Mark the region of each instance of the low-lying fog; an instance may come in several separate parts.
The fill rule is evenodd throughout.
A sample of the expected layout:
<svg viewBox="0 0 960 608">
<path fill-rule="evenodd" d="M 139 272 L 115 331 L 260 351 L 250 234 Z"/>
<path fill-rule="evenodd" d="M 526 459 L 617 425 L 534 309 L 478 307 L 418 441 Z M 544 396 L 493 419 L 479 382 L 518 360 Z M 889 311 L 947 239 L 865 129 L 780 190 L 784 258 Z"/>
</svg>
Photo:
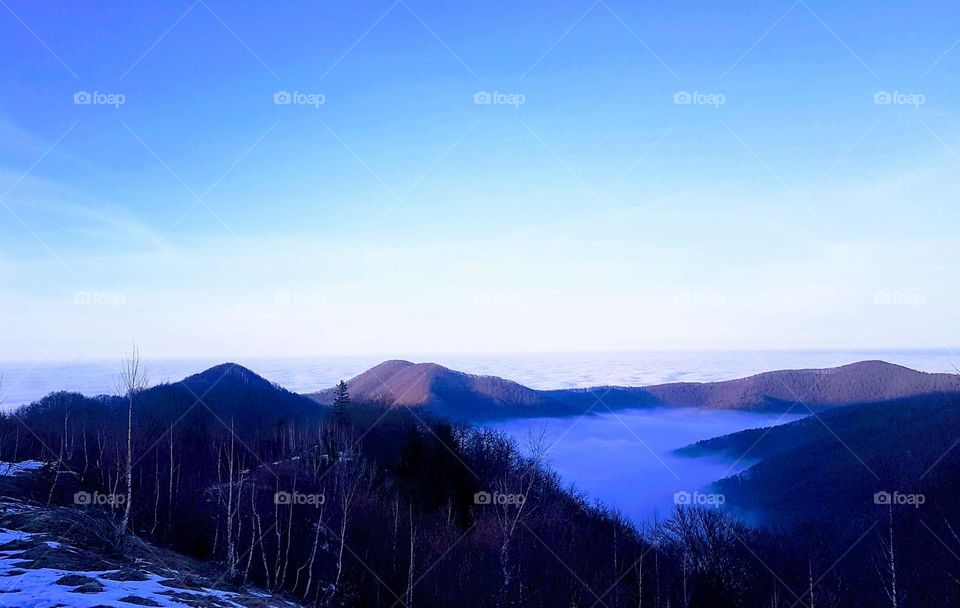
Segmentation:
<svg viewBox="0 0 960 608">
<path fill-rule="evenodd" d="M 674 507 L 674 495 L 678 492 L 706 492 L 710 483 L 748 468 L 753 461 L 736 461 L 714 458 L 693 458 L 673 456 L 671 451 L 697 441 L 746 429 L 786 423 L 801 417 L 793 414 L 762 414 L 733 411 L 708 411 L 689 408 L 658 408 L 619 411 L 581 417 L 516 419 L 491 425 L 516 439 L 524 447 L 530 434 L 536 435 L 546 425 L 549 462 L 567 483 L 572 483 L 591 499 L 595 498 L 615 507 L 639 524 L 652 520 L 656 514 L 667 515 Z"/>
</svg>

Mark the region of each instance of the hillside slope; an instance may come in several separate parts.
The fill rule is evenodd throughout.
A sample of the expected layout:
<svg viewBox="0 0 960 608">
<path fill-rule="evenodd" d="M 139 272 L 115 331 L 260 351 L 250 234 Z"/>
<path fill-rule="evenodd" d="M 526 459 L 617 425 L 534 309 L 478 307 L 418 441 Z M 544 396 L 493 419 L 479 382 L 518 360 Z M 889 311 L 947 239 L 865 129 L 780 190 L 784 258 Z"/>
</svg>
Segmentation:
<svg viewBox="0 0 960 608">
<path fill-rule="evenodd" d="M 734 459 L 742 458 L 761 461 L 739 475 L 718 481 L 714 488 L 727 496 L 727 505 L 734 510 L 761 518 L 786 523 L 871 514 L 877 511 L 873 499 L 875 492 L 924 493 L 929 509 L 943 508 L 953 512 L 960 496 L 960 482 L 954 473 L 960 465 L 960 451 L 954 449 L 960 434 L 960 398 L 954 395 L 928 395 L 878 403 L 852 405 L 779 426 L 749 430 L 700 442 L 678 452 L 690 456 L 718 455 Z"/>
</svg>

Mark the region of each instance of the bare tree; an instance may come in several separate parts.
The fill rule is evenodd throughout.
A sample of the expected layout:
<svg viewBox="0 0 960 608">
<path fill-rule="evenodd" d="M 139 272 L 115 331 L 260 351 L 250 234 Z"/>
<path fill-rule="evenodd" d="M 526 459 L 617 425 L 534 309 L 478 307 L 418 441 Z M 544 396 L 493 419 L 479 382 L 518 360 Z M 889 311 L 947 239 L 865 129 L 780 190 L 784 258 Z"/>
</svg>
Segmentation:
<svg viewBox="0 0 960 608">
<path fill-rule="evenodd" d="M 339 535 L 339 547 L 336 560 L 336 574 L 331 587 L 334 591 L 338 591 L 344 567 L 344 551 L 348 529 L 349 517 L 361 484 L 366 476 L 366 472 L 361 465 L 350 462 L 337 463 L 337 469 L 334 475 L 336 498 L 341 517 Z"/>
<path fill-rule="evenodd" d="M 532 432 L 528 439 L 528 447 L 530 454 L 526 466 L 511 469 L 497 483 L 498 494 L 510 496 L 510 500 L 495 505 L 494 511 L 501 531 L 501 542 L 499 556 L 502 578 L 499 605 L 509 604 L 509 595 L 515 566 L 511 556 L 511 544 L 521 524 L 532 515 L 538 505 L 529 504 L 533 488 L 540 477 L 547 449 L 546 442 L 547 432 L 544 426 L 536 436 Z"/>
<path fill-rule="evenodd" d="M 882 556 L 882 565 L 874 565 L 883 585 L 884 590 L 890 602 L 891 608 L 897 608 L 898 604 L 898 599 L 896 573 L 896 562 L 894 540 L 894 528 L 893 507 L 892 500 L 888 504 L 888 535 L 886 539 L 880 536 L 880 541 Z"/>
<path fill-rule="evenodd" d="M 413 603 L 413 590 L 415 583 L 413 579 L 415 568 L 415 550 L 417 530 L 414 524 L 413 512 L 411 503 L 408 510 L 409 518 L 409 534 L 410 538 L 409 549 L 409 562 L 407 578 L 407 583 L 405 597 L 407 606 L 412 607 Z"/>
<path fill-rule="evenodd" d="M 16 425 L 14 433 L 15 433 L 15 438 L 11 462 L 16 462 L 19 448 L 19 425 Z M 3 375 L 0 373 L 0 412 L 5 404 L 5 399 L 2 392 L 3 386 Z M 0 446 L 0 456 L 2 456 L 3 448 L 6 448 L 6 441 L 4 436 L 3 446 Z"/>
<path fill-rule="evenodd" d="M 5 402 L 2 391 L 3 385 L 3 376 L 4 375 L 0 374 L 0 411 L 2 411 L 3 406 Z M 2 459 L 4 450 L 6 446 L 7 442 L 5 434 L 0 435 L 0 440 L 2 440 L 2 444 L 0 444 L 0 459 Z M 16 453 L 19 436 L 18 433 L 19 429 L 17 427 L 17 440 L 14 445 L 14 453 Z M 15 461 L 15 457 L 13 460 Z"/>
<path fill-rule="evenodd" d="M 125 472 L 126 492 L 123 517 L 116 531 L 115 544 L 120 548 L 125 541 L 129 524 L 132 505 L 132 470 L 133 466 L 132 453 L 132 422 L 133 404 L 135 395 L 146 388 L 148 383 L 141 361 L 139 350 L 134 342 L 131 352 L 126 355 L 122 361 L 120 374 L 116 381 L 117 393 L 127 399 L 128 410 Z"/>
<path fill-rule="evenodd" d="M 59 452 L 57 457 L 55 475 L 48 495 L 47 506 L 49 507 L 53 500 L 54 494 L 63 466 L 68 431 L 69 411 L 69 405 L 67 401 L 63 400 L 64 413 L 63 416 L 63 429 L 60 444 Z"/>
<path fill-rule="evenodd" d="M 643 552 L 637 561 L 636 566 L 636 576 L 638 588 L 638 602 L 637 604 L 638 608 L 642 608 L 642 604 L 644 588 L 643 558 L 646 552 Z"/>
<path fill-rule="evenodd" d="M 812 555 L 808 555 L 808 592 L 810 600 L 810 608 L 816 608 L 814 590 L 814 582 L 812 572 Z"/>
<path fill-rule="evenodd" d="M 308 561 L 298 570 L 294 590 L 298 587 L 300 576 L 300 571 L 306 568 L 308 575 L 306 586 L 302 596 L 305 601 L 309 595 L 313 585 L 314 575 L 314 566 L 318 548 L 320 543 L 321 535 L 325 536 L 326 526 L 323 520 L 326 506 L 326 500 L 321 502 L 317 519 L 314 525 L 314 537 Z"/>
<path fill-rule="evenodd" d="M 770 608 L 780 608 L 781 602 L 781 596 L 780 585 L 774 576 L 772 592 L 771 593 Z"/>
<path fill-rule="evenodd" d="M 164 530 L 164 538 L 168 535 L 172 527 L 174 498 L 174 477 L 175 471 L 179 471 L 179 465 L 175 469 L 174 456 L 174 444 L 173 423 L 171 421 L 168 434 L 169 460 L 168 483 L 168 498 L 166 526 Z"/>
<path fill-rule="evenodd" d="M 235 444 L 235 436 L 233 420 L 231 418 L 230 440 L 227 464 L 228 488 L 226 507 L 226 535 L 227 551 L 226 555 L 227 567 L 227 575 L 230 580 L 236 581 L 237 552 L 234 531 L 235 510 L 234 505 L 234 496 L 235 474 L 239 473 L 236 465 Z M 242 474 L 240 474 L 240 487 L 242 491 Z M 239 508 L 239 495 L 236 506 Z"/>
</svg>

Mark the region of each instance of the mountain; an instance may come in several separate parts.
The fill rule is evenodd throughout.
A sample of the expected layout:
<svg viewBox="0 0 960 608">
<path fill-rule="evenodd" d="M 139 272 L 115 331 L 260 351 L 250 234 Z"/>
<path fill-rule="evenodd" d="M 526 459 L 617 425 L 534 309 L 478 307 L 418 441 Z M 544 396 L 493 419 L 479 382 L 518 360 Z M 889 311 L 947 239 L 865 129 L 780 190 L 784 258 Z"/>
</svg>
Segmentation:
<svg viewBox="0 0 960 608">
<path fill-rule="evenodd" d="M 316 402 L 273 383 L 237 363 L 224 363 L 174 383 L 158 385 L 141 392 L 134 405 L 144 423 L 167 424 L 182 418 L 188 428 L 228 431 L 231 427 L 245 442 L 276 435 L 280 429 L 292 427 L 312 427 L 323 418 L 327 409 L 318 407 Z"/>
<path fill-rule="evenodd" d="M 854 363 L 834 368 L 772 371 L 741 379 L 710 383 L 675 383 L 649 387 L 645 389 L 662 404 L 723 409 L 761 409 L 782 410 L 800 402 L 821 408 L 867 402 L 876 402 L 933 393 L 960 392 L 960 375 L 926 373 L 882 361 L 873 360 Z"/>
<path fill-rule="evenodd" d="M 784 590 L 816 588 L 816 605 L 864 608 L 889 604 L 875 576 L 885 557 L 884 543 L 896 539 L 896 568 L 902 606 L 953 606 L 959 603 L 956 528 L 960 519 L 960 394 L 935 393 L 832 408 L 799 422 L 703 442 L 697 452 L 762 459 L 745 473 L 716 483 L 727 507 L 770 524 L 755 531 L 719 509 L 691 504 L 646 528 L 634 527 L 616 512 L 569 488 L 560 476 L 490 427 L 457 427 L 394 407 L 368 419 L 354 414 L 334 425 L 318 424 L 328 410 L 237 365 L 227 364 L 134 395 L 132 427 L 127 428 L 127 399 L 55 393 L 0 419 L 0 606 L 238 605 L 260 608 L 287 600 L 313 605 L 382 606 L 385 589 L 406 589 L 419 607 L 463 605 L 491 596 L 511 605 L 564 606 L 592 602 L 583 580 L 604 591 L 609 606 L 651 604 L 725 607 L 779 605 Z M 369 393 L 388 404 L 484 413 L 519 402 L 538 412 L 577 405 L 585 410 L 597 403 L 661 403 L 652 390 L 636 388 L 538 392 L 500 379 L 471 376 L 434 365 L 392 362 L 352 381 L 358 403 Z M 902 376 L 927 382 L 886 384 L 882 394 L 943 388 L 942 379 L 913 372 Z M 125 555 L 117 553 L 118 504 L 133 504 Z M 785 404 L 758 388 L 740 393 L 742 403 Z M 132 448 L 130 503 L 122 489 L 128 441 Z M 874 364 L 821 374 L 847 374 L 888 369 Z M 837 398 L 817 388 L 810 397 L 837 404 Z M 504 514 L 516 513 L 516 530 L 503 528 Z M 760 386 L 770 377 L 738 382 Z M 411 572 L 423 582 L 411 586 Z"/>
<path fill-rule="evenodd" d="M 548 394 L 499 377 L 474 375 L 452 370 L 434 363 L 416 363 L 400 360 L 389 360 L 374 367 L 347 381 L 348 388 L 354 401 L 394 407 L 413 406 L 428 406 L 433 412 L 457 418 L 510 416 L 517 412 L 535 412 L 542 415 L 576 413 L 575 410 L 552 398 Z M 308 395 L 322 404 L 330 404 L 333 400 L 333 388 Z"/>
<path fill-rule="evenodd" d="M 226 430 L 233 424 L 236 432 L 263 435 L 271 433 L 277 426 L 312 425 L 326 415 L 326 409 L 318 407 L 315 401 L 274 384 L 249 369 L 234 363 L 224 363 L 172 383 L 163 383 L 138 392 L 134 400 L 134 420 L 142 425 L 165 426 L 178 423 L 187 432 L 198 425 L 211 426 Z M 102 416 L 107 412 L 117 418 L 97 422 L 110 423 L 126 422 L 127 401 L 123 397 L 104 395 L 93 397 L 63 391 L 52 393 L 17 410 L 22 419 L 39 429 L 50 427 L 50 419 L 63 418 L 65 410 L 70 416 L 93 415 Z"/>
<path fill-rule="evenodd" d="M 176 427 L 177 434 L 197 442 L 211 434 L 234 435 L 246 445 L 280 446 L 288 429 L 313 428 L 328 414 L 328 408 L 319 407 L 315 401 L 277 386 L 248 369 L 233 363 L 225 363 L 175 382 L 159 384 L 136 393 L 133 404 L 133 424 L 145 433 Z M 127 412 L 127 398 L 112 396 L 88 397 L 77 393 L 55 392 L 17 410 L 19 419 L 28 427 L 41 436 L 53 430 L 57 420 L 63 421 L 65 417 L 85 421 L 90 428 L 111 427 L 126 424 Z"/>
<path fill-rule="evenodd" d="M 684 456 L 718 456 L 759 461 L 742 473 L 716 482 L 715 489 L 726 496 L 726 505 L 732 510 L 755 518 L 775 520 L 782 524 L 875 515 L 874 493 L 923 494 L 926 498 L 925 513 L 935 513 L 939 508 L 960 516 L 960 481 L 954 473 L 960 465 L 960 450 L 955 450 L 960 434 L 960 396 L 944 394 L 933 394 L 870 404 L 859 404 L 833 410 L 780 426 L 748 430 L 696 443 L 677 452 Z"/>
<path fill-rule="evenodd" d="M 535 390 L 511 381 L 491 376 L 478 376 L 452 370 L 436 364 L 393 360 L 380 364 L 348 381 L 348 388 L 355 401 L 385 405 L 426 407 L 453 418 L 491 418 L 580 414 L 591 411 L 659 406 L 772 411 L 807 410 L 819 411 L 857 403 L 876 402 L 937 393 L 960 393 L 960 377 L 950 374 L 925 373 L 882 361 L 865 361 L 833 368 L 771 371 L 740 379 L 707 383 L 682 382 L 640 387 L 597 387 L 586 389 Z M 308 396 L 321 403 L 330 404 L 333 398 L 332 388 Z"/>
<path fill-rule="evenodd" d="M 209 415 L 215 418 L 220 425 L 229 425 L 233 419 L 235 425 L 246 430 L 263 432 L 273 426 L 292 424 L 309 424 L 318 420 L 324 412 L 314 401 L 276 385 L 243 366 L 233 363 L 224 363 L 170 384 L 162 384 L 143 391 L 138 400 L 142 403 L 144 413 L 162 410 L 180 412 L 184 415 Z"/>
<path fill-rule="evenodd" d="M 184 378 L 180 383 L 189 387 L 193 390 L 205 391 L 220 384 L 224 387 L 232 385 L 241 386 L 260 391 L 284 390 L 252 371 L 238 364 L 229 362 L 214 366 L 202 372 Z"/>
</svg>

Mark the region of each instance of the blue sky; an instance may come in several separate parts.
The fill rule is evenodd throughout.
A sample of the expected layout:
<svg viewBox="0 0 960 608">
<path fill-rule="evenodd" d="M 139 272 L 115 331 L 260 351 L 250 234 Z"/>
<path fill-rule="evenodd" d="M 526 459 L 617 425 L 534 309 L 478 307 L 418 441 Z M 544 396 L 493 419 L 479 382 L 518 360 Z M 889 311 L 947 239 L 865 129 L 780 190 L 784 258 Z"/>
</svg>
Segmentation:
<svg viewBox="0 0 960 608">
<path fill-rule="evenodd" d="M 570 350 L 949 347 L 958 345 L 958 236 L 960 10 L 946 1 L 879 5 L 865 2 L 630 3 L 613 0 L 551 3 L 405 1 L 268 4 L 214 2 L 72 3 L 67 7 L 3 0 L 0 20 L 0 360 L 113 358 L 135 337 L 151 355 L 168 357 Z M 280 91 L 309 103 L 276 104 Z M 95 103 L 74 103 L 85 91 Z"/>
</svg>

